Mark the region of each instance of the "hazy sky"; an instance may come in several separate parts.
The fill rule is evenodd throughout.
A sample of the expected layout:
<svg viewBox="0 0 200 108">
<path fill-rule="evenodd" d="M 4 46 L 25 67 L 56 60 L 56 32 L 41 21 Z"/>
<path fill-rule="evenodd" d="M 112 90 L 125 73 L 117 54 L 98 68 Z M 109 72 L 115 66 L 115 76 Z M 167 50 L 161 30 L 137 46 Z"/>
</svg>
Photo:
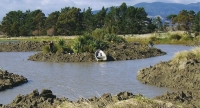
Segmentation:
<svg viewBox="0 0 200 108">
<path fill-rule="evenodd" d="M 32 11 L 36 10 L 37 9 L 41 9 L 46 15 L 51 13 L 52 12 L 61 10 L 61 8 L 67 7 L 71 7 L 73 6 L 82 9 L 90 7 L 93 9 L 91 10 L 98 10 L 102 8 L 104 5 L 104 7 L 117 6 L 121 5 L 124 1 L 127 5 L 128 6 L 132 6 L 136 4 L 136 3 L 145 2 L 158 2 L 159 0 L 142 0 L 143 1 L 137 0 L 1 0 L 0 3 L 0 8 L 1 6 L 0 13 L 0 22 L 4 16 L 10 11 L 15 11 L 20 10 L 24 12 L 29 9 Z M 160 2 L 175 3 L 182 3 L 184 4 L 195 3 L 199 2 L 199 0 L 160 0 L 160 1 Z"/>
</svg>

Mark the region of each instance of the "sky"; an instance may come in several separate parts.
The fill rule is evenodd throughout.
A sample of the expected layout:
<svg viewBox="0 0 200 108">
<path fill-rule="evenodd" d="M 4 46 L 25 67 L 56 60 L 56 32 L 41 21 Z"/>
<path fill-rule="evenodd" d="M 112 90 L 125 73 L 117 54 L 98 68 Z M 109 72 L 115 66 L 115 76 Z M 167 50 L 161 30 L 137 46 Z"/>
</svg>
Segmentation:
<svg viewBox="0 0 200 108">
<path fill-rule="evenodd" d="M 0 3 L 0 8 L 1 6 L 0 13 L 0 21 L 2 21 L 2 19 L 5 15 L 11 11 L 16 11 L 20 10 L 24 12 L 27 10 L 33 11 L 39 9 L 41 9 L 46 15 L 47 16 L 52 12 L 61 10 L 61 8 L 68 7 L 75 7 L 79 8 L 83 10 L 84 8 L 87 9 L 88 7 L 92 8 L 93 12 L 95 10 L 99 10 L 104 6 L 105 8 L 113 6 L 120 6 L 123 2 L 127 4 L 127 6 L 132 6 L 138 3 L 143 2 L 149 2 L 147 3 L 156 2 L 175 3 L 180 3 L 185 4 L 196 3 L 200 1 L 198 0 L 159 0 L 161 1 L 157 0 L 1 0 Z"/>
</svg>

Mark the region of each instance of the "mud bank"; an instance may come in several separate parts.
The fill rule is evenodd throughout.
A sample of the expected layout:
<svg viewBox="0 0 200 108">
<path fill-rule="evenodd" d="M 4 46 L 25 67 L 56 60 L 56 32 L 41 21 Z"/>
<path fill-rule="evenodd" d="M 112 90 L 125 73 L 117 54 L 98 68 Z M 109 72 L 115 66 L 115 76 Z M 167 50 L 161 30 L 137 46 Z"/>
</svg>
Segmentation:
<svg viewBox="0 0 200 108">
<path fill-rule="evenodd" d="M 178 108 L 178 106 L 167 101 L 163 101 L 155 99 L 148 99 L 139 94 L 135 95 L 129 92 L 121 92 L 112 96 L 110 93 L 103 94 L 100 98 L 99 96 L 99 98 L 95 96 L 91 98 L 85 99 L 81 98 L 77 101 L 71 101 L 66 98 L 56 98 L 55 94 L 54 96 L 51 90 L 43 89 L 41 93 L 38 92 L 38 90 L 35 90 L 30 93 L 31 94 L 23 95 L 19 95 L 10 103 L 6 105 L 1 105 L 2 108 L 14 107 L 19 108 L 57 108 L 55 107 L 60 108 L 106 108 L 125 107 L 138 107 L 145 108 L 143 107 L 153 108 L 157 107 L 174 108 Z"/>
<path fill-rule="evenodd" d="M 173 103 L 173 104 L 177 104 L 182 106 L 184 108 L 199 108 L 200 106 L 200 90 L 196 90 L 198 91 L 180 91 L 171 93 L 167 92 L 164 94 L 160 96 L 157 96 L 154 98 L 160 100 L 165 101 L 169 101 Z"/>
<path fill-rule="evenodd" d="M 28 82 L 27 78 L 23 77 L 23 76 L 7 72 L 6 70 L 4 71 L 0 70 L 0 91 L 1 91 L 15 87 L 25 83 Z"/>
<path fill-rule="evenodd" d="M 60 104 L 60 103 L 64 101 L 69 101 L 65 98 L 56 98 L 55 94 L 54 96 L 51 90 L 43 89 L 40 94 L 37 89 L 33 91 L 29 94 L 25 95 L 18 95 L 12 102 L 7 105 L 1 105 L 2 108 L 56 108 L 54 107 Z"/>
<path fill-rule="evenodd" d="M 10 42 L 0 43 L 0 52 L 21 52 L 36 51 L 41 51 L 43 46 L 47 45 L 48 43 L 45 41 L 38 42 L 32 41 L 20 41 L 18 42 Z"/>
<path fill-rule="evenodd" d="M 174 62 L 172 65 L 171 61 L 165 62 L 161 62 L 153 66 L 151 66 L 148 68 L 144 68 L 140 70 L 139 71 L 137 75 L 137 79 L 141 81 L 145 84 L 151 84 L 155 85 L 159 87 L 165 87 L 178 88 L 189 89 L 193 89 L 200 90 L 200 60 L 194 59 L 190 59 L 183 62 L 174 64 Z"/>
<path fill-rule="evenodd" d="M 107 61 L 112 61 L 125 60 L 129 60 L 145 58 L 153 57 L 158 56 L 165 55 L 166 53 L 156 48 L 151 48 L 147 45 L 143 45 L 131 43 L 125 43 L 121 44 L 116 44 L 110 45 L 108 49 L 104 50 L 107 56 Z M 57 62 L 92 62 L 96 61 L 95 56 L 94 58 L 94 53 L 87 53 L 89 52 L 81 53 L 75 53 L 71 54 L 65 53 L 67 54 L 62 53 L 56 54 L 58 53 L 44 53 L 40 52 L 40 53 L 33 55 L 28 58 L 28 60 L 36 61 L 40 61 Z"/>
</svg>

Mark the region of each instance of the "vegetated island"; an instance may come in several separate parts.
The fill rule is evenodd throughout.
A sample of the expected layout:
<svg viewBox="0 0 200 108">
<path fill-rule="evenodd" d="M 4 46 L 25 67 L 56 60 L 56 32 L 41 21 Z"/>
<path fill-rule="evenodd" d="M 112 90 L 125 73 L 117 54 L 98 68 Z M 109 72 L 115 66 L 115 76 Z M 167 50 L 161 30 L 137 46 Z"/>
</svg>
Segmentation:
<svg viewBox="0 0 200 108">
<path fill-rule="evenodd" d="M 30 56 L 28 60 L 38 61 L 59 62 L 92 62 L 96 61 L 94 54 L 97 49 L 101 49 L 102 50 L 106 53 L 107 57 L 107 61 L 129 60 L 145 58 L 163 55 L 167 54 L 159 49 L 153 47 L 149 47 L 147 42 L 146 44 L 138 42 L 127 42 L 125 38 L 112 34 L 108 34 L 99 36 L 88 34 L 84 34 L 86 35 L 80 36 L 78 37 L 71 42 L 66 45 L 66 42 L 63 40 L 59 40 L 55 45 L 53 48 L 54 50 L 50 52 L 48 46 L 47 46 L 43 48 L 43 52 L 41 52 L 32 56 Z"/>
<path fill-rule="evenodd" d="M 107 56 L 107 61 L 112 61 L 125 60 L 129 60 L 145 58 L 153 57 L 158 56 L 165 55 L 166 53 L 156 48 L 150 48 L 148 45 L 131 43 L 121 43 L 119 44 L 113 44 L 109 46 L 109 48 L 104 50 Z M 28 60 L 39 61 L 57 62 L 92 62 L 96 61 L 95 57 L 93 52 L 73 53 L 46 53 L 40 52 L 36 54 L 29 57 Z"/>
<path fill-rule="evenodd" d="M 154 47 L 149 46 L 148 43 L 132 42 L 127 42 L 123 37 L 110 34 L 103 36 L 100 38 L 95 37 L 97 36 L 86 35 L 80 36 L 69 42 L 69 41 L 62 39 L 55 41 L 53 41 L 54 45 L 53 47 L 53 51 L 50 51 L 49 46 L 49 41 L 42 41 L 38 42 L 30 41 L 9 42 L 1 43 L 0 46 L 0 51 L 42 51 L 29 57 L 28 60 L 36 61 L 51 62 L 92 62 L 96 61 L 94 54 L 97 49 L 101 49 L 102 50 L 106 53 L 107 57 L 107 61 L 129 60 L 130 60 L 153 57 L 158 56 L 164 55 L 167 53 L 163 51 Z"/>
</svg>

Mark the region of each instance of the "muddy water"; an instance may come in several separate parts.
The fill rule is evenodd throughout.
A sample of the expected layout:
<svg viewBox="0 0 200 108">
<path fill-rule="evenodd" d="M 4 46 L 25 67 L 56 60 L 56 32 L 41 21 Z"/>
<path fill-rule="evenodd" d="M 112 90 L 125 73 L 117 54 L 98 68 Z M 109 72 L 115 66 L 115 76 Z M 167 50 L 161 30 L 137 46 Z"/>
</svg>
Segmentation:
<svg viewBox="0 0 200 108">
<path fill-rule="evenodd" d="M 87 63 L 89 62 L 81 63 L 58 63 L 27 61 L 28 56 L 32 55 L 37 52 L 0 52 L 0 67 L 5 70 L 18 74 L 22 75 L 28 78 L 29 82 L 25 84 L 15 88 L 0 92 L 0 104 L 8 104 L 19 94 L 23 95 L 28 94 L 32 91 L 36 89 L 40 91 L 43 89 L 51 89 L 57 97 L 66 97 L 70 99 L 75 101 L 81 97 L 86 98 L 95 96 L 99 96 L 105 93 L 110 93 L 115 94 L 119 92 L 126 91 L 133 92 L 131 93 L 137 94 L 139 93 L 145 96 L 150 98 L 155 96 L 160 95 L 167 91 L 171 92 L 173 91 L 177 91 L 176 89 L 166 88 L 161 88 L 151 85 L 145 85 L 138 81 L 136 77 L 138 70 L 144 67 L 148 67 L 157 63 L 161 61 L 165 61 L 169 60 L 173 57 L 174 53 L 179 51 L 192 49 L 192 47 L 183 46 L 177 45 L 159 45 L 155 46 L 168 53 L 166 55 L 162 56 L 143 59 L 123 61 L 105 62 L 97 63 L 99 62 Z"/>
</svg>

